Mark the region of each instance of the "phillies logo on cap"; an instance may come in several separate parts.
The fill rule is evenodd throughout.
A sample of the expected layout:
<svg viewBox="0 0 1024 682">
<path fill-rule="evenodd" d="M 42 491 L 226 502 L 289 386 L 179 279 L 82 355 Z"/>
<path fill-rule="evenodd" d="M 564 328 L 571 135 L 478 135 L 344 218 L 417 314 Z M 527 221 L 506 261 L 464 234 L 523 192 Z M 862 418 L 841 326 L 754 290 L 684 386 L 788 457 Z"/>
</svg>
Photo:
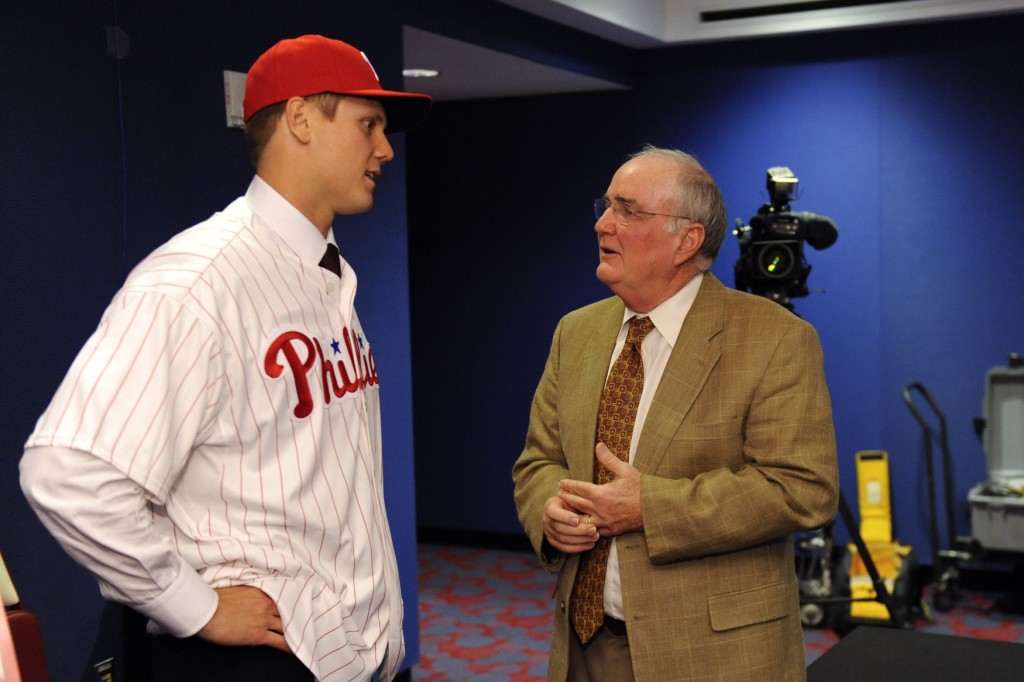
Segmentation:
<svg viewBox="0 0 1024 682">
<path fill-rule="evenodd" d="M 297 38 L 280 41 L 258 58 L 247 74 L 243 104 L 243 118 L 246 123 L 257 113 L 270 106 L 297 97 L 304 97 L 324 93 L 356 96 L 381 101 L 387 116 L 387 132 L 400 132 L 418 124 L 430 110 L 431 98 L 425 94 L 386 90 L 382 88 L 377 72 L 364 52 L 344 42 L 317 35 L 306 35 Z"/>
<path fill-rule="evenodd" d="M 375 79 L 379 83 L 380 79 L 377 73 L 365 52 L 360 51 L 360 53 L 372 72 Z"/>
</svg>

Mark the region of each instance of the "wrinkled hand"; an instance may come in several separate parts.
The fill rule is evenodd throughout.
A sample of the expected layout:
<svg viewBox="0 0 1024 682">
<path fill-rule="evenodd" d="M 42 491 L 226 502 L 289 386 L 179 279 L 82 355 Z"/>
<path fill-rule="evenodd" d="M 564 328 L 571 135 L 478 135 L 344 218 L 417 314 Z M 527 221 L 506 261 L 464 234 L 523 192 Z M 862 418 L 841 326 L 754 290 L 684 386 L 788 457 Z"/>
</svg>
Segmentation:
<svg viewBox="0 0 1024 682">
<path fill-rule="evenodd" d="M 560 496 L 555 496 L 548 499 L 545 505 L 543 517 L 543 526 L 545 537 L 550 545 L 561 552 L 571 554 L 584 552 L 593 548 L 599 536 L 595 527 L 576 510 L 566 505 Z"/>
<path fill-rule="evenodd" d="M 601 536 L 612 537 L 628 532 L 643 530 L 643 517 L 640 499 L 641 475 L 639 470 L 619 459 L 602 443 L 598 443 L 595 450 L 597 458 L 613 474 L 613 480 L 603 485 L 568 479 L 560 481 L 560 497 L 564 505 L 589 519 Z"/>
<path fill-rule="evenodd" d="M 215 590 L 218 595 L 218 607 L 212 619 L 197 633 L 199 637 L 220 645 L 237 646 L 268 646 L 287 652 L 291 651 L 283 635 L 283 625 L 275 602 L 267 595 L 257 588 L 248 586 L 235 586 Z"/>
</svg>

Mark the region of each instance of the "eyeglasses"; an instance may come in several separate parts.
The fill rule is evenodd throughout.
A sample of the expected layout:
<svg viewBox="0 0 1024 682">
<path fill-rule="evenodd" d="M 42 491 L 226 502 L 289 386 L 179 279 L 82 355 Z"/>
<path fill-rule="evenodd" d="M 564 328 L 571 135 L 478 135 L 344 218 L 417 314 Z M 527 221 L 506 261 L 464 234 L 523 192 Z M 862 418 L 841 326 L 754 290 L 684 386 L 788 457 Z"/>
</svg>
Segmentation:
<svg viewBox="0 0 1024 682">
<path fill-rule="evenodd" d="M 611 208 L 617 223 L 621 225 L 629 225 L 635 218 L 648 219 L 655 216 L 671 217 L 686 220 L 692 220 L 691 218 L 683 216 L 638 210 L 621 201 L 616 200 L 612 200 L 602 197 L 594 200 L 594 210 L 595 218 L 600 219 L 609 208 Z"/>
</svg>

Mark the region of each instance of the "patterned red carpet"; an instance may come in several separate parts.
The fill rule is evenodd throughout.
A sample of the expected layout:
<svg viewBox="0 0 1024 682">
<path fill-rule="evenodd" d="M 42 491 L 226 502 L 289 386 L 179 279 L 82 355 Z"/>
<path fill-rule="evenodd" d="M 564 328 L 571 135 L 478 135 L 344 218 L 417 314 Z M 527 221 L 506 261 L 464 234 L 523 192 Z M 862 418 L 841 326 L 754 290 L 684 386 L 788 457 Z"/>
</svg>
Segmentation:
<svg viewBox="0 0 1024 682">
<path fill-rule="evenodd" d="M 462 682 L 468 680 L 487 682 L 521 682 L 545 679 L 553 607 L 551 601 L 555 578 L 541 569 L 530 553 L 432 544 L 419 544 L 420 664 L 411 670 L 414 682 Z M 933 614 L 932 622 L 922 618 L 913 624 L 916 631 L 1024 643 L 1024 603 L 1022 595 L 964 591 L 953 610 Z M 840 639 L 829 629 L 805 629 L 805 651 L 810 664 Z"/>
<path fill-rule="evenodd" d="M 534 556 L 528 553 L 419 544 L 420 665 L 413 669 L 413 681 L 450 681 L 473 680 L 514 681 L 541 680 L 545 679 L 552 616 L 550 600 L 555 579 L 540 568 Z"/>
</svg>

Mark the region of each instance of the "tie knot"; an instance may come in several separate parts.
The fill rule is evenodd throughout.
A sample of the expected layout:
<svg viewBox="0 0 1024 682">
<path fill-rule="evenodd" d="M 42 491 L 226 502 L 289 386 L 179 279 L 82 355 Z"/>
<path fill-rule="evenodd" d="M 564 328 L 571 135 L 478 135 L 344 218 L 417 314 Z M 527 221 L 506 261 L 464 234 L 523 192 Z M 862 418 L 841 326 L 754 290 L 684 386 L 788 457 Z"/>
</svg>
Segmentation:
<svg viewBox="0 0 1024 682">
<path fill-rule="evenodd" d="M 626 342 L 634 345 L 639 348 L 647 334 L 653 329 L 653 323 L 649 317 L 635 317 L 631 318 Z"/>
<path fill-rule="evenodd" d="M 332 272 L 340 278 L 341 272 L 341 267 L 339 250 L 335 244 L 328 242 L 326 251 L 319 264 L 322 267 Z"/>
</svg>

